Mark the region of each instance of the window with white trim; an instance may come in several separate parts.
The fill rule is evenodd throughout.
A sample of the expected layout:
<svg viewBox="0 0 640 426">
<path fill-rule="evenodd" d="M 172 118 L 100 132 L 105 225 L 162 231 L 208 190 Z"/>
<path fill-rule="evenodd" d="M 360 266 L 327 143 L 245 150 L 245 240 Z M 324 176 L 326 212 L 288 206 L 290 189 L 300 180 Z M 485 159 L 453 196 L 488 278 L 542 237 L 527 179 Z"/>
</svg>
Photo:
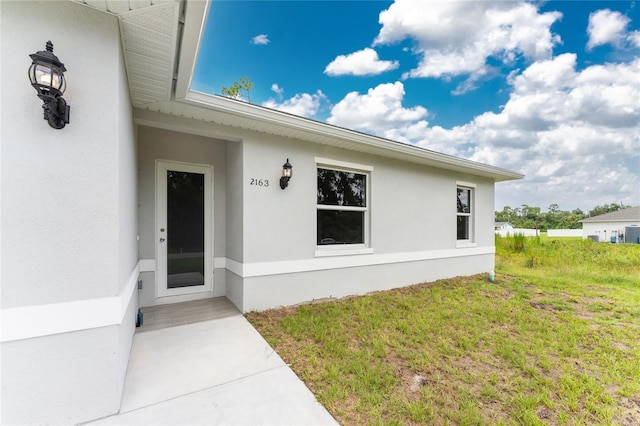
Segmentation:
<svg viewBox="0 0 640 426">
<path fill-rule="evenodd" d="M 369 172 L 365 170 L 356 170 L 330 165 L 318 164 L 317 169 L 317 244 L 319 248 L 324 247 L 363 248 L 368 246 L 368 233 L 369 215 L 368 196 Z"/>
<path fill-rule="evenodd" d="M 469 187 L 457 186 L 457 242 L 473 242 L 473 189 Z"/>
</svg>

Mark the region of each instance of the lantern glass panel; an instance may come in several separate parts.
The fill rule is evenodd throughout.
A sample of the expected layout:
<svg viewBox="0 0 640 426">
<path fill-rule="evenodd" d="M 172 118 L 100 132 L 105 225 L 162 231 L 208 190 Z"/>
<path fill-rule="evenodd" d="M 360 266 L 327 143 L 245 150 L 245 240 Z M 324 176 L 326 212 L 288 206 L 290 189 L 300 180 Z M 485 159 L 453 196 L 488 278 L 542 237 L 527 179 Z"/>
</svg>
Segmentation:
<svg viewBox="0 0 640 426">
<path fill-rule="evenodd" d="M 66 87 L 66 83 L 63 74 L 59 68 L 54 66 L 46 66 L 48 65 L 37 63 L 39 64 L 32 65 L 30 76 L 31 82 L 37 84 L 48 87 L 51 87 L 58 90 L 64 94 Z"/>
<path fill-rule="evenodd" d="M 47 86 L 51 86 L 52 80 L 52 70 L 51 68 L 41 64 L 37 64 L 35 68 L 35 77 L 36 83 Z"/>
<path fill-rule="evenodd" d="M 34 62 L 30 67 L 28 73 L 30 81 L 32 85 L 37 83 L 36 77 L 35 74 L 36 65 Z"/>
<path fill-rule="evenodd" d="M 62 71 L 58 68 L 53 66 L 52 71 L 52 78 L 51 85 L 52 87 L 57 89 L 62 93 L 64 93 L 66 89 L 66 80 L 64 79 L 64 75 Z"/>
</svg>

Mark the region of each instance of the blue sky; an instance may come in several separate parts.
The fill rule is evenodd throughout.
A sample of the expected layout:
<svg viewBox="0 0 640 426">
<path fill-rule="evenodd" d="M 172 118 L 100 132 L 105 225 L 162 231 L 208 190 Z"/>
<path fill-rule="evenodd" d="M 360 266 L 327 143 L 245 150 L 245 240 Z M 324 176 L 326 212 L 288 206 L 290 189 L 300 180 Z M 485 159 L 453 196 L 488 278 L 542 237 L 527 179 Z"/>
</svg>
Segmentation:
<svg viewBox="0 0 640 426">
<path fill-rule="evenodd" d="M 497 184 L 496 210 L 526 204 L 544 209 L 555 202 L 563 210 L 584 209 L 615 201 L 640 206 L 640 3 L 607 1 L 495 2 L 406 0 L 382 1 L 212 1 L 191 89 L 216 95 L 244 75 L 254 83 L 249 102 L 520 172 L 527 176 L 524 180 Z"/>
</svg>

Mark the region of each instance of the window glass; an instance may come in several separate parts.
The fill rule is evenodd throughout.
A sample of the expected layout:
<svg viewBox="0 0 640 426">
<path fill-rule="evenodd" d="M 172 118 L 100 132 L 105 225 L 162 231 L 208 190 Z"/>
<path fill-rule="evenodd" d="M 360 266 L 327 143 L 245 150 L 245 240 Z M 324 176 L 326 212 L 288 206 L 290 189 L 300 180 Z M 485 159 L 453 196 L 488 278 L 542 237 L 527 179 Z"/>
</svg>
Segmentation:
<svg viewBox="0 0 640 426">
<path fill-rule="evenodd" d="M 469 216 L 457 216 L 457 240 L 470 240 L 469 229 Z"/>
<path fill-rule="evenodd" d="M 366 175 L 358 173 L 318 168 L 317 173 L 317 203 L 323 205 L 351 206 L 366 207 Z"/>
<path fill-rule="evenodd" d="M 168 288 L 173 288 L 204 285 L 205 217 L 205 174 L 168 170 L 167 175 L 167 284 Z"/>
<path fill-rule="evenodd" d="M 364 244 L 364 218 L 365 212 L 357 211 L 318 210 L 317 225 L 317 245 L 347 244 Z"/>
<path fill-rule="evenodd" d="M 471 189 L 457 188 L 457 213 L 471 213 Z"/>
<path fill-rule="evenodd" d="M 457 187 L 457 240 L 472 241 L 472 231 L 471 227 L 472 221 L 472 206 L 471 202 L 472 198 L 472 188 Z"/>
</svg>

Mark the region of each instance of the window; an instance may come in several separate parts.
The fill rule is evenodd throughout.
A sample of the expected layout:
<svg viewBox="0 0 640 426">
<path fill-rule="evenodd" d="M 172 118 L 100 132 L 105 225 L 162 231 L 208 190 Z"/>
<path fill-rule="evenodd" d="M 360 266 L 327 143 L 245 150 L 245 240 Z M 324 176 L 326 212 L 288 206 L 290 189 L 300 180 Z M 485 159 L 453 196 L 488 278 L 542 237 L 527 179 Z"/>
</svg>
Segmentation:
<svg viewBox="0 0 640 426">
<path fill-rule="evenodd" d="M 368 199 L 368 182 L 369 176 L 367 167 L 358 171 L 331 165 L 318 165 L 317 172 L 317 247 L 333 247 L 363 248 L 368 246 L 368 224 L 369 220 Z M 348 163 L 339 163 L 343 165 L 348 165 Z"/>
<path fill-rule="evenodd" d="M 471 188 L 458 186 L 457 189 L 457 241 L 472 242 L 473 228 L 473 208 L 472 210 L 473 191 Z"/>
</svg>

